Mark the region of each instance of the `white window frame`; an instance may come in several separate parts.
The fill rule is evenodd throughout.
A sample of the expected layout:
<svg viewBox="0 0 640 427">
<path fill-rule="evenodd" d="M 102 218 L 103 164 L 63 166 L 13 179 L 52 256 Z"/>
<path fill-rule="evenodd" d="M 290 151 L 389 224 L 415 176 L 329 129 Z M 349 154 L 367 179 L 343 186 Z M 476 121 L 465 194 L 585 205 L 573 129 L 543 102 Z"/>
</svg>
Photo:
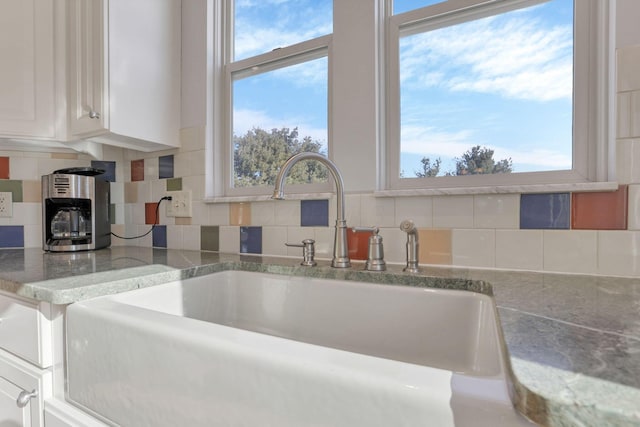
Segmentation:
<svg viewBox="0 0 640 427">
<path fill-rule="evenodd" d="M 269 198 L 273 191 L 271 187 L 260 186 L 252 187 L 233 187 L 234 150 L 233 145 L 233 76 L 247 77 L 326 57 L 330 67 L 332 34 L 325 35 L 261 54 L 233 61 L 233 0 L 210 0 L 209 7 L 213 14 L 208 21 L 208 32 L 207 37 L 211 42 L 208 52 L 207 63 L 212 65 L 208 85 L 209 90 L 207 111 L 214 114 L 209 114 L 206 138 L 207 142 L 207 182 L 205 186 L 205 193 L 208 200 L 222 201 L 226 198 L 237 199 L 244 196 L 263 199 Z M 286 193 L 309 193 L 330 192 L 332 183 L 330 178 L 326 183 L 287 185 Z M 327 150 L 330 158 L 332 151 L 330 133 L 328 128 L 327 136 Z M 328 71 L 328 90 L 327 109 L 331 98 L 331 81 Z M 328 127 L 330 126 L 330 118 L 328 114 Z"/>
<path fill-rule="evenodd" d="M 400 114 L 399 41 L 401 36 L 457 24 L 481 17 L 494 15 L 541 2 L 545 0 L 449 0 L 449 1 L 387 17 L 386 40 L 386 124 L 386 169 L 383 186 L 387 190 L 466 188 L 473 187 L 485 188 L 504 186 L 525 185 L 556 184 L 602 182 L 615 181 L 615 128 L 614 124 L 615 82 L 613 78 L 615 43 L 612 20 L 615 16 L 615 0 L 575 0 L 574 53 L 574 92 L 573 166 L 573 170 L 508 174 L 497 174 L 428 178 L 400 178 Z M 387 10 L 392 11 L 391 0 L 388 0 Z"/>
</svg>

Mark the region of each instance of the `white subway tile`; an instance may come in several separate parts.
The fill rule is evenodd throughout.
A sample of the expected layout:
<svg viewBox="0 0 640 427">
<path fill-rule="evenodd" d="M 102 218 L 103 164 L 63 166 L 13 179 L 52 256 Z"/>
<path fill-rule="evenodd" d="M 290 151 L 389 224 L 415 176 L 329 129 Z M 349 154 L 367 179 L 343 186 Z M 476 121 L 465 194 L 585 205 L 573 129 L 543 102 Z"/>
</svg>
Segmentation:
<svg viewBox="0 0 640 427">
<path fill-rule="evenodd" d="M 474 200 L 474 228 L 480 228 L 509 229 L 515 229 L 519 228 L 520 203 L 520 196 L 517 194 L 501 194 L 497 195 L 481 195 L 473 196 Z"/>
<path fill-rule="evenodd" d="M 640 276 L 640 232 L 636 231 L 598 231 L 598 273 L 606 275 L 625 276 Z"/>
<path fill-rule="evenodd" d="M 410 219 L 413 220 L 416 227 L 423 228 L 433 227 L 433 202 L 431 197 L 398 197 L 395 201 L 395 219 L 394 224 L 398 227 L 401 222 L 406 219 Z"/>
<path fill-rule="evenodd" d="M 301 222 L 300 204 L 300 200 L 281 200 L 277 201 L 274 201 L 274 225 L 289 226 L 299 226 Z"/>
<path fill-rule="evenodd" d="M 631 136 L 631 96 L 630 92 L 617 93 L 617 112 L 616 110 L 617 118 L 617 138 L 627 138 Z"/>
<path fill-rule="evenodd" d="M 438 196 L 433 198 L 433 227 L 438 228 L 472 228 L 474 224 L 474 201 L 473 196 Z"/>
<path fill-rule="evenodd" d="M 275 224 L 275 214 L 276 204 L 278 204 L 282 201 L 264 201 L 260 202 L 256 202 L 252 203 L 251 208 L 251 225 L 258 226 L 270 226 Z"/>
<path fill-rule="evenodd" d="M 640 183 L 640 139 L 623 139 L 616 142 L 617 159 L 616 160 L 616 175 L 617 181 L 621 184 Z"/>
<path fill-rule="evenodd" d="M 279 256 L 286 256 L 288 251 L 284 243 L 285 243 L 287 235 L 287 228 L 284 226 L 266 226 L 262 228 L 262 253 L 266 255 Z M 302 257 L 302 248 L 297 248 L 299 252 L 300 257 Z"/>
<path fill-rule="evenodd" d="M 631 99 L 631 104 L 629 113 L 630 117 L 630 136 L 635 138 L 640 137 L 640 89 L 630 93 Z M 640 70 L 640 65 L 637 69 Z"/>
<path fill-rule="evenodd" d="M 362 195 L 361 200 L 361 226 L 393 227 L 396 223 L 395 210 L 395 199 L 391 198 L 377 198 L 370 195 Z"/>
<path fill-rule="evenodd" d="M 201 242 L 200 225 L 186 225 L 182 226 L 183 238 L 183 243 L 182 245 L 185 250 L 201 250 Z"/>
<path fill-rule="evenodd" d="M 542 230 L 496 230 L 496 268 L 513 269 L 535 270 L 539 271 L 543 269 L 543 234 Z"/>
<path fill-rule="evenodd" d="M 597 231 L 577 230 L 543 230 L 544 271 L 593 274 L 597 273 Z"/>
<path fill-rule="evenodd" d="M 617 88 L 618 92 L 636 90 L 640 90 L 640 73 L 637 72 L 640 68 L 640 45 L 636 45 L 617 49 Z"/>
<path fill-rule="evenodd" d="M 452 232 L 452 264 L 457 266 L 480 267 L 495 267 L 495 230 L 481 229 L 454 229 Z"/>
<path fill-rule="evenodd" d="M 239 226 L 220 226 L 219 233 L 219 246 L 221 252 L 230 253 L 239 253 L 240 249 L 239 232 Z"/>
<path fill-rule="evenodd" d="M 640 185 L 629 185 L 628 190 L 628 230 L 640 230 Z"/>
</svg>

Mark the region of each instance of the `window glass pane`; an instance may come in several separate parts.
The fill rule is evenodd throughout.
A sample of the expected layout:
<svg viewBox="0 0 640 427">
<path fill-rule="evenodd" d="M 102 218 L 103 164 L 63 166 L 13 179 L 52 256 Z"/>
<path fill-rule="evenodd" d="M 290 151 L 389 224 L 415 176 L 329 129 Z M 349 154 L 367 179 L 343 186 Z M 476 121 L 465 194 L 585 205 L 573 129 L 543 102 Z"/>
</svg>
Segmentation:
<svg viewBox="0 0 640 427">
<path fill-rule="evenodd" d="M 314 151 L 327 155 L 327 107 L 328 63 L 327 56 L 317 59 L 280 69 L 234 80 L 233 89 L 234 187 L 273 186 L 278 171 L 288 157 L 302 151 Z M 302 162 L 292 169 L 288 176 L 288 183 L 304 183 L 325 182 L 327 178 L 327 169 L 317 162 Z"/>
<path fill-rule="evenodd" d="M 486 173 L 568 170 L 572 168 L 573 23 L 573 4 L 571 0 L 555 0 L 539 5 L 424 33 L 400 38 L 401 107 L 401 177 L 459 175 Z"/>
<path fill-rule="evenodd" d="M 332 24 L 333 4 L 332 0 L 235 0 L 234 5 L 234 60 L 246 58 L 332 33 Z"/>
<path fill-rule="evenodd" d="M 445 2 L 447 0 L 393 0 L 393 14 L 397 14 L 424 7 L 439 3 Z"/>
</svg>

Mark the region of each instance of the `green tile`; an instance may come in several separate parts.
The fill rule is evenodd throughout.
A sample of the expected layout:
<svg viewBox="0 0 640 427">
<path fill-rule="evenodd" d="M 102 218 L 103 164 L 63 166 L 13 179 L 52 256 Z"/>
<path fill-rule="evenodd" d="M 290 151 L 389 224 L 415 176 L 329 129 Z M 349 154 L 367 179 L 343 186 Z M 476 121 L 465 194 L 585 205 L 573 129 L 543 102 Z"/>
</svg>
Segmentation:
<svg viewBox="0 0 640 427">
<path fill-rule="evenodd" d="M 110 204 L 109 208 L 110 222 L 111 225 L 116 224 L 117 224 L 116 219 L 116 205 L 114 204 Z"/>
<path fill-rule="evenodd" d="M 22 180 L 0 180 L 0 192 L 12 192 L 12 202 L 23 202 L 23 193 Z"/>
<path fill-rule="evenodd" d="M 170 178 L 166 180 L 166 190 L 169 191 L 182 191 L 182 178 Z"/>
<path fill-rule="evenodd" d="M 201 226 L 201 250 L 214 251 L 219 251 L 219 226 Z"/>
</svg>

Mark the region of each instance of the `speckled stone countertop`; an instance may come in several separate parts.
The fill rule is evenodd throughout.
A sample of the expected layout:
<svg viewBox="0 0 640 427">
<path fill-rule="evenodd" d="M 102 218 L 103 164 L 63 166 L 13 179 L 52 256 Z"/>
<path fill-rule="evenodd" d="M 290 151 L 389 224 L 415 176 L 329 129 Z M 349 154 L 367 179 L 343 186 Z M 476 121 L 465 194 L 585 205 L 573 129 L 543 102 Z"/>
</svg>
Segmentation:
<svg viewBox="0 0 640 427">
<path fill-rule="evenodd" d="M 363 264 L 355 263 L 351 269 L 332 269 L 325 262 L 314 268 L 301 267 L 296 259 L 278 258 L 130 247 L 114 247 L 93 252 L 73 253 L 45 253 L 38 249 L 0 249 L 0 290 L 27 298 L 58 304 L 67 304 L 92 297 L 111 294 L 228 269 L 241 269 L 299 275 L 359 280 L 380 283 L 465 289 L 494 295 L 513 369 L 519 409 L 540 424 L 552 426 L 640 426 L 640 279 L 506 271 L 424 267 L 419 275 L 403 274 L 400 266 L 389 265 L 389 271 L 382 273 L 362 271 Z"/>
</svg>

